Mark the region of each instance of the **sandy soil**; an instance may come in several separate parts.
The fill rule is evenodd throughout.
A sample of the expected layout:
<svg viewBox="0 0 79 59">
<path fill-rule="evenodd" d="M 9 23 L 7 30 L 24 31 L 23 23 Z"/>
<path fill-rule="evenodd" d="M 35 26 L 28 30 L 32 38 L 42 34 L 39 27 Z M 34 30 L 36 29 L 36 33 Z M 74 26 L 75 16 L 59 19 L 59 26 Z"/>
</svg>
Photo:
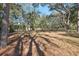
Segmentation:
<svg viewBox="0 0 79 59">
<path fill-rule="evenodd" d="M 79 35 L 74 33 L 59 32 L 37 32 L 39 33 L 33 32 L 29 38 L 29 35 L 26 33 L 21 35 L 17 34 L 12 34 L 14 35 L 9 36 L 9 42 L 7 47 L 5 48 L 0 49 L 0 55 L 9 56 L 74 56 L 72 55 L 76 56 L 79 55 Z"/>
</svg>

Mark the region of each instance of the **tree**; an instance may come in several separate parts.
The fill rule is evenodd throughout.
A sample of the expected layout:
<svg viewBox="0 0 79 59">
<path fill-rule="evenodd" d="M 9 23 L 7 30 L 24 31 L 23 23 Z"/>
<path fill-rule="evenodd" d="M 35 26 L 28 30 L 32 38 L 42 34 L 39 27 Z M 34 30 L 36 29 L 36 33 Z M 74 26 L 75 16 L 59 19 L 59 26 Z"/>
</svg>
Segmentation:
<svg viewBox="0 0 79 59">
<path fill-rule="evenodd" d="M 61 14 L 61 16 L 62 14 L 65 21 L 66 30 L 68 31 L 70 28 L 70 21 L 71 9 L 73 6 L 73 4 L 69 4 L 67 3 L 65 4 L 59 3 L 55 4 L 49 4 L 50 11 L 51 10 L 55 10 Z"/>
<path fill-rule="evenodd" d="M 0 4 L 0 33 L 1 31 L 1 25 L 3 16 L 2 11 L 3 7 L 2 9 L 2 4 Z"/>
<path fill-rule="evenodd" d="M 19 30 L 20 25 L 16 25 L 17 23 L 17 18 L 18 20 L 21 15 L 22 15 L 21 10 L 21 5 L 19 4 L 10 4 L 10 10 L 9 23 L 9 32 L 14 32 L 16 27 L 18 26 L 17 30 L 18 28 Z"/>
<path fill-rule="evenodd" d="M 79 34 L 79 3 L 78 5 L 78 15 L 77 26 L 77 31 Z"/>
<path fill-rule="evenodd" d="M 1 35 L 0 46 L 2 47 L 6 47 L 8 40 L 8 29 L 9 17 L 9 4 L 8 3 L 4 3 L 3 6 L 3 16 L 4 14 L 2 21 L 2 22 Z"/>
<path fill-rule="evenodd" d="M 36 27 L 35 23 L 36 25 L 35 21 L 37 20 L 37 17 L 39 17 L 39 13 L 41 13 L 37 10 L 36 9 L 38 6 L 38 4 L 32 4 L 34 5 L 30 5 L 32 6 L 32 10 L 29 11 L 26 15 L 27 20 L 30 26 L 31 31 L 32 30 L 35 30 L 35 25 Z M 31 9 L 30 6 L 29 9 Z"/>
</svg>

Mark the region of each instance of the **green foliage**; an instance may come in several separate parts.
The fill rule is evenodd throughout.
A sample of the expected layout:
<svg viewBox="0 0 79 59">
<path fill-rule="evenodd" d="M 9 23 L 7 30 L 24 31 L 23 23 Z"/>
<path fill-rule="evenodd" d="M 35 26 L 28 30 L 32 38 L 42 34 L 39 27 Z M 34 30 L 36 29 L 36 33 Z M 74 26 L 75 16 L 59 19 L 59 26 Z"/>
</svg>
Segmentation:
<svg viewBox="0 0 79 59">
<path fill-rule="evenodd" d="M 74 4 L 74 5 L 71 9 L 70 21 L 71 23 L 76 24 L 77 22 L 77 4 Z"/>
<path fill-rule="evenodd" d="M 3 8 L 1 2 L 0 5 L 0 10 L 4 9 Z"/>
<path fill-rule="evenodd" d="M 69 16 L 70 24 L 70 29 L 76 29 L 77 25 L 76 27 L 77 19 L 77 4 L 70 4 L 64 3 L 66 4 L 58 3 L 52 4 L 54 3 L 47 4 L 43 4 L 35 3 L 37 4 L 32 4 L 32 7 L 27 6 L 30 8 L 32 8 L 34 9 L 30 11 L 29 9 L 29 13 L 27 10 L 27 14 L 25 10 L 24 12 L 22 5 L 20 4 L 10 4 L 10 24 L 9 29 L 10 27 L 10 32 L 14 32 L 14 30 L 13 26 L 18 29 L 19 26 L 17 24 L 15 27 L 14 23 L 11 22 L 16 21 L 16 18 L 17 20 L 19 16 L 21 16 L 25 19 L 22 19 L 25 21 L 24 25 L 23 25 L 19 25 L 25 29 L 26 26 L 27 26 L 28 26 L 26 23 L 30 22 L 29 23 L 31 24 L 29 24 L 33 31 L 35 28 L 42 28 L 44 30 L 50 30 L 57 29 L 58 30 L 60 28 L 65 28 L 66 24 L 65 25 L 65 20 L 66 22 L 68 18 L 68 14 L 70 11 L 70 18 Z M 38 5 L 43 6 L 47 5 L 49 7 L 50 11 L 52 11 L 53 12 L 54 10 L 58 12 L 57 13 L 51 13 L 53 14 L 46 16 L 48 15 L 43 15 L 41 16 L 40 17 L 39 12 L 36 8 L 38 8 L 40 6 Z M 0 10 L 2 10 L 2 4 L 0 4 Z M 62 20 L 61 16 L 64 16 L 64 19 Z M 1 26 L 1 17 L 0 19 L 0 28 Z M 25 25 L 25 23 L 26 25 L 25 27 Z"/>
<path fill-rule="evenodd" d="M 9 27 L 9 29 L 10 27 L 9 32 L 14 32 L 14 30 L 13 25 L 10 25 Z"/>
<path fill-rule="evenodd" d="M 37 12 L 36 14 L 36 11 L 33 11 L 31 12 L 27 14 L 26 13 L 26 17 L 30 24 L 31 29 L 34 30 L 35 24 L 35 22 L 39 16 Z"/>
</svg>

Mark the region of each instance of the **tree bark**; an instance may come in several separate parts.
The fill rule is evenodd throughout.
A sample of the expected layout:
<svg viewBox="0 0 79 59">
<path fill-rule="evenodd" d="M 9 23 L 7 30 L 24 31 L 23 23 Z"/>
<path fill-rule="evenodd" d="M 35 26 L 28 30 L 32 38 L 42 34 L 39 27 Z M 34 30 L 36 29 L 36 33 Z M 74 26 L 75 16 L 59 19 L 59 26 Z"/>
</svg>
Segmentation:
<svg viewBox="0 0 79 59">
<path fill-rule="evenodd" d="M 69 33 L 70 25 L 70 14 L 71 14 L 69 10 L 68 12 L 67 23 L 67 30 Z"/>
<path fill-rule="evenodd" d="M 9 4 L 8 3 L 4 3 L 3 6 L 3 18 L 2 23 L 1 34 L 0 47 L 3 48 L 7 46 L 8 38 L 8 29 L 9 17 Z"/>
<path fill-rule="evenodd" d="M 78 5 L 78 14 L 77 25 L 77 31 L 79 34 L 79 3 Z"/>
</svg>

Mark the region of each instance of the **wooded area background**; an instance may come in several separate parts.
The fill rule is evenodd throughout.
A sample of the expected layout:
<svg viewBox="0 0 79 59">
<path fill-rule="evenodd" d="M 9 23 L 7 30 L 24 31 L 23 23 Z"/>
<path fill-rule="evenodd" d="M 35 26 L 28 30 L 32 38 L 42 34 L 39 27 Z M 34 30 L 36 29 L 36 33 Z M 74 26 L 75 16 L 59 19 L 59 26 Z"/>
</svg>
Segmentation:
<svg viewBox="0 0 79 59">
<path fill-rule="evenodd" d="M 19 37 L 21 34 L 23 38 L 24 37 L 24 33 L 28 33 L 29 35 L 29 37 L 33 38 L 32 35 L 34 31 L 36 33 L 41 32 L 55 32 L 59 31 L 69 33 L 74 33 L 75 36 L 76 34 L 79 38 L 78 34 L 79 36 L 79 4 L 75 3 L 25 3 L 27 4 L 17 3 L 13 4 L 12 2 L 12 4 L 6 3 L 0 3 L 0 48 L 5 48 L 7 47 L 10 40 L 8 38 L 10 35 L 15 33 L 17 34 L 18 32 Z M 49 11 L 46 15 L 46 13 L 41 14 L 46 10 L 42 10 L 42 12 L 39 9 L 40 5 L 42 8 L 47 7 Z"/>
</svg>

